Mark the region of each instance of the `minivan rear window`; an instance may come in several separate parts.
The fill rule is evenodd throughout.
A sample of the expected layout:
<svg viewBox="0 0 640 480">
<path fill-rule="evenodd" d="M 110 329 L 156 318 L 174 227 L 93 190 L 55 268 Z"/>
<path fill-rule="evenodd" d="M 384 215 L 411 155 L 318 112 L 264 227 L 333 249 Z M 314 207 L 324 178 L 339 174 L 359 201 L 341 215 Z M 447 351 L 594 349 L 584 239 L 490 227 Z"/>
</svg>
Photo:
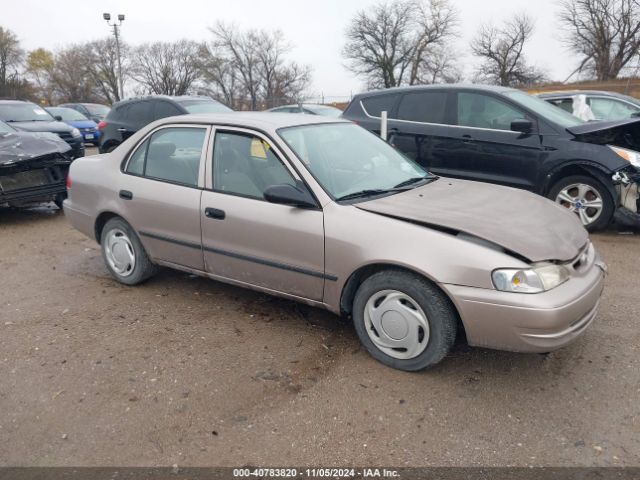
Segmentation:
<svg viewBox="0 0 640 480">
<path fill-rule="evenodd" d="M 380 95 L 363 99 L 362 104 L 366 112 L 369 116 L 376 117 L 380 117 L 382 111 L 386 111 L 390 113 L 398 97 L 398 94 L 394 94 L 392 95 Z"/>
<path fill-rule="evenodd" d="M 419 122 L 430 123 L 444 123 L 447 92 L 441 91 L 434 91 L 432 92 L 420 92 L 405 94 L 402 99 L 398 108 L 397 119 Z"/>
</svg>

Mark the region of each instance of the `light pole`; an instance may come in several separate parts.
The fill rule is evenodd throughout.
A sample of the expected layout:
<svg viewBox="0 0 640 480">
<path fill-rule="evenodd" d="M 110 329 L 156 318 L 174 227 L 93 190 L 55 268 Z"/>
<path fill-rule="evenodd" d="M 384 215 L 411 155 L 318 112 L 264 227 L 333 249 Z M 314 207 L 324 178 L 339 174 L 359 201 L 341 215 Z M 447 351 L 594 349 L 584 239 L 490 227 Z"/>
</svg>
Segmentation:
<svg viewBox="0 0 640 480">
<path fill-rule="evenodd" d="M 125 15 L 121 14 L 117 15 L 118 22 L 110 23 L 111 17 L 111 13 L 103 13 L 103 18 L 109 26 L 113 28 L 113 33 L 115 37 L 117 54 L 118 68 L 119 98 L 121 101 L 124 97 L 123 80 L 122 73 L 121 58 L 121 54 L 119 36 L 119 29 L 122 23 L 125 19 Z"/>
</svg>

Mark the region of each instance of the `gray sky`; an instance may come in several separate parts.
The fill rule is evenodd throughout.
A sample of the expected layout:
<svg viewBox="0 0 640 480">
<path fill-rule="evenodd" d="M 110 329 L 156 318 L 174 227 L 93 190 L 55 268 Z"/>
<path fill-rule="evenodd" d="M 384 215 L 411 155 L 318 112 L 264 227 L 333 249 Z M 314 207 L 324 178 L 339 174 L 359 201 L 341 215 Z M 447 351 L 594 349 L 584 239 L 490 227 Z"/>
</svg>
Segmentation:
<svg viewBox="0 0 640 480">
<path fill-rule="evenodd" d="M 0 25 L 17 33 L 25 49 L 41 47 L 55 49 L 69 43 L 95 39 L 108 35 L 109 31 L 102 17 L 103 10 L 114 14 L 123 13 L 127 16 L 121 32 L 125 40 L 133 44 L 149 41 L 180 39 L 204 40 L 209 37 L 208 27 L 218 20 L 233 21 L 242 27 L 279 28 L 295 47 L 289 56 L 294 60 L 313 65 L 313 85 L 310 93 L 330 97 L 348 96 L 362 89 L 363 83 L 344 68 L 341 53 L 346 25 L 355 12 L 375 4 L 376 0 L 208 0 L 185 0 L 166 2 L 147 0 L 108 0 L 100 2 L 69 0 L 54 2 L 47 0 L 19 0 L 17 8 L 3 9 Z M 575 59 L 564 48 L 560 41 L 556 18 L 557 0 L 451 0 L 460 13 L 461 27 L 455 48 L 467 76 L 472 72 L 474 59 L 468 52 L 468 45 L 480 23 L 487 21 L 499 22 L 517 12 L 525 11 L 536 19 L 536 31 L 525 52 L 529 61 L 546 70 L 553 79 L 564 80 L 576 65 Z"/>
</svg>

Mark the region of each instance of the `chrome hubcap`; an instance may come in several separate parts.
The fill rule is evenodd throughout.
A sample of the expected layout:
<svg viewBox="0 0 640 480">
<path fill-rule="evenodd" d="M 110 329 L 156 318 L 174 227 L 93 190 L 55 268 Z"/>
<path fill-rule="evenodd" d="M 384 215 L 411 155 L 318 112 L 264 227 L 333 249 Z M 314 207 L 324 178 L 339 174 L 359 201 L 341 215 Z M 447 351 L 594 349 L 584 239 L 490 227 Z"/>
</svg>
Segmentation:
<svg viewBox="0 0 640 480">
<path fill-rule="evenodd" d="M 113 229 L 107 233 L 103 247 L 107 261 L 112 270 L 122 277 L 126 277 L 132 274 L 136 263 L 135 253 L 131 242 L 126 233 L 119 229 Z"/>
<path fill-rule="evenodd" d="M 556 198 L 556 202 L 578 215 L 584 225 L 589 225 L 598 219 L 602 213 L 603 207 L 603 200 L 601 194 L 591 186 L 586 184 L 573 184 L 567 186 L 559 192 Z"/>
<path fill-rule="evenodd" d="M 376 293 L 370 297 L 365 306 L 364 314 L 365 326 L 368 336 L 377 347 L 386 354 L 397 359 L 411 359 L 421 354 L 427 346 L 429 338 L 429 322 L 424 312 L 417 302 L 404 293 L 394 290 L 385 290 Z"/>
</svg>

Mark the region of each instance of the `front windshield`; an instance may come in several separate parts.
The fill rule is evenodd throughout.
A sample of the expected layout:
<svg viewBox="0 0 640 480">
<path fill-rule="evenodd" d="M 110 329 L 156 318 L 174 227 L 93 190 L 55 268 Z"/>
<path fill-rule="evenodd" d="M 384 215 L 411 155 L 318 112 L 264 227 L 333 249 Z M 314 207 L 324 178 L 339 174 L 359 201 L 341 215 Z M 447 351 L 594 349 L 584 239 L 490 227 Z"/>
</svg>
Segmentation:
<svg viewBox="0 0 640 480">
<path fill-rule="evenodd" d="M 317 115 L 332 117 L 336 118 L 341 117 L 342 111 L 336 108 L 327 106 L 311 105 L 307 105 L 304 107 Z"/>
<path fill-rule="evenodd" d="M 510 91 L 503 94 L 523 106 L 531 110 L 541 117 L 565 128 L 576 126 L 586 122 L 565 111 L 541 99 L 519 91 Z"/>
<path fill-rule="evenodd" d="M 190 101 L 181 101 L 180 103 L 188 112 L 192 114 L 203 113 L 220 113 L 231 112 L 232 110 L 224 105 L 220 103 L 215 101 L 210 101 L 192 100 Z"/>
<path fill-rule="evenodd" d="M 85 106 L 91 115 L 105 116 L 109 113 L 110 109 L 108 106 L 99 104 L 85 104 Z"/>
<path fill-rule="evenodd" d="M 0 120 L 7 122 L 18 122 L 41 121 L 53 121 L 53 118 L 47 111 L 35 104 L 27 103 L 18 103 L 14 104 L 4 104 L 0 105 Z"/>
<path fill-rule="evenodd" d="M 325 190 L 335 199 L 363 191 L 389 190 L 411 180 L 431 176 L 428 172 L 375 135 L 352 123 L 327 123 L 283 128 L 277 132 L 295 153 Z"/>
<path fill-rule="evenodd" d="M 69 108 L 62 108 L 54 107 L 47 109 L 50 114 L 54 116 L 60 116 L 64 122 L 78 121 L 86 121 L 88 120 L 84 115 L 77 111 Z"/>
</svg>

